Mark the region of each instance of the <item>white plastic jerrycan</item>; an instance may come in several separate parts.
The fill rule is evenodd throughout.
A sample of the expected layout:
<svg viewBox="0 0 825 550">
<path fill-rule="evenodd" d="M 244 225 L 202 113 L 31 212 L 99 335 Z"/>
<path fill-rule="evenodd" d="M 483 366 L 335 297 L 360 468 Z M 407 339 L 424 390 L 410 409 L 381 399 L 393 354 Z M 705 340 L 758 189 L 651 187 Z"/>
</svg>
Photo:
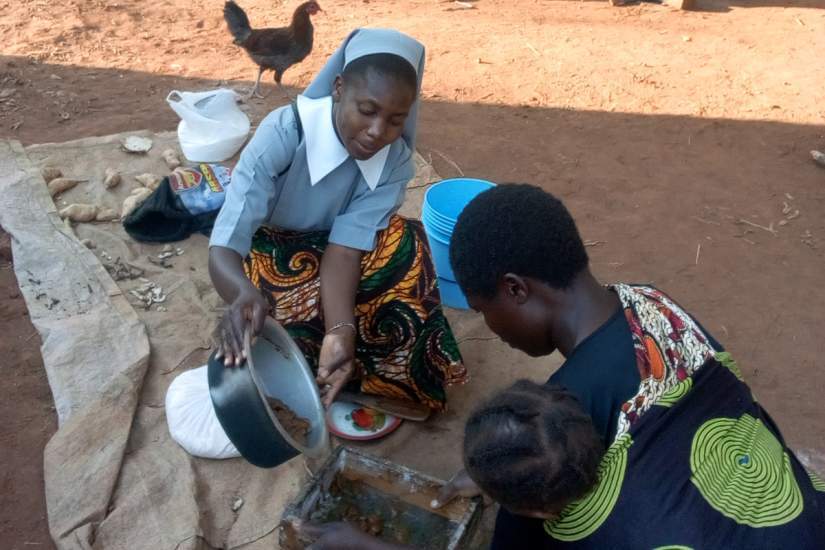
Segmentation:
<svg viewBox="0 0 825 550">
<path fill-rule="evenodd" d="M 170 106 L 181 118 L 178 128 L 178 136 L 182 152 L 190 162 L 219 162 L 231 158 L 240 148 L 247 138 L 250 128 L 250 122 L 246 114 L 241 111 L 237 104 L 238 95 L 234 91 L 223 88 L 204 92 L 181 92 L 176 90 L 169 93 L 166 100 Z"/>
</svg>

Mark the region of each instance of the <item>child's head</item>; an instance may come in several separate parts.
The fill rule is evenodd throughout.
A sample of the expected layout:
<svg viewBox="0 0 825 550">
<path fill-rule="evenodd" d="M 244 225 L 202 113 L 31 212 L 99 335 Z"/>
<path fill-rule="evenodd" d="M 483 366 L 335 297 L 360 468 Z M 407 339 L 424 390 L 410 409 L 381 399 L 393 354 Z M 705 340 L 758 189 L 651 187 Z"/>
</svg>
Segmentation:
<svg viewBox="0 0 825 550">
<path fill-rule="evenodd" d="M 480 194 L 471 201 L 460 214 L 451 238 L 450 259 L 456 279 L 472 308 L 484 314 L 486 322 L 495 333 L 512 346 L 534 356 L 552 353 L 556 347 L 547 326 L 560 309 L 546 306 L 554 297 L 562 298 L 580 274 L 588 269 L 588 256 L 573 218 L 559 199 L 537 187 L 524 184 L 502 184 Z M 539 294 L 551 300 L 536 300 Z"/>
<path fill-rule="evenodd" d="M 548 519 L 556 517 L 567 504 L 582 496 L 596 483 L 598 466 L 604 452 L 604 447 L 589 417 L 572 394 L 557 386 L 541 385 L 522 379 L 496 395 L 472 414 L 465 427 L 464 461 L 467 472 L 483 491 L 512 513 Z"/>
<path fill-rule="evenodd" d="M 401 136 L 408 116 L 417 98 L 418 90 L 418 76 L 414 67 L 403 57 L 389 53 L 376 53 L 358 57 L 346 65 L 341 75 L 336 78 L 333 87 L 332 96 L 335 103 L 335 124 L 342 142 L 352 157 L 361 160 L 369 159 L 381 149 Z"/>
</svg>

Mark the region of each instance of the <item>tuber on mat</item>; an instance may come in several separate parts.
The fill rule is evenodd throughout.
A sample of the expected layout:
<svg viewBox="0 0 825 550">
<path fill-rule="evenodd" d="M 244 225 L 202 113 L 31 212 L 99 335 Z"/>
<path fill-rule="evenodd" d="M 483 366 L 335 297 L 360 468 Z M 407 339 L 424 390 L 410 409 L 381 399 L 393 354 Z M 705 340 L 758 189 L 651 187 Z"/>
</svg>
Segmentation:
<svg viewBox="0 0 825 550">
<path fill-rule="evenodd" d="M 153 191 L 158 187 L 163 178 L 154 174 L 149 173 L 145 173 L 134 177 L 137 181 L 147 188 Z"/>
<path fill-rule="evenodd" d="M 111 168 L 107 168 L 105 171 L 104 179 L 103 181 L 104 185 L 107 189 L 111 189 L 117 186 L 121 183 L 122 179 L 121 174 L 115 169 Z"/>
<path fill-rule="evenodd" d="M 174 149 L 167 149 L 162 152 L 162 157 L 171 171 L 175 169 L 179 167 L 182 163 L 178 154 Z"/>
<path fill-rule="evenodd" d="M 89 222 L 95 220 L 99 208 L 96 205 L 75 203 L 66 207 L 59 212 L 60 217 L 75 222 Z"/>
<path fill-rule="evenodd" d="M 147 188 L 138 188 L 133 191 L 131 195 L 124 200 L 121 210 L 121 217 L 125 218 L 152 194 L 152 190 Z"/>
<path fill-rule="evenodd" d="M 50 195 L 53 197 L 76 186 L 78 184 L 87 180 L 70 179 L 70 178 L 59 177 L 49 181 L 47 185 Z"/>
<path fill-rule="evenodd" d="M 45 167 L 41 169 L 41 174 L 44 180 L 48 183 L 57 178 L 59 178 L 63 175 L 61 170 L 57 168 L 53 167 Z"/>
</svg>

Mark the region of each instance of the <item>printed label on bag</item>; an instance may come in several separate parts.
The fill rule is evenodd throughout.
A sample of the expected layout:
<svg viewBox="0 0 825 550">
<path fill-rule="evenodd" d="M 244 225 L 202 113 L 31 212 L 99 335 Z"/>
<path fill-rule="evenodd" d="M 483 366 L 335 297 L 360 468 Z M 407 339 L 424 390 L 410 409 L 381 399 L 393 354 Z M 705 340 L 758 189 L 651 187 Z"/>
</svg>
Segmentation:
<svg viewBox="0 0 825 550">
<path fill-rule="evenodd" d="M 169 177 L 169 186 L 180 198 L 187 210 L 194 215 L 216 210 L 221 207 L 225 198 L 225 190 L 230 181 L 231 169 L 221 165 L 203 163 L 194 168 L 180 169 L 173 172 Z"/>
</svg>

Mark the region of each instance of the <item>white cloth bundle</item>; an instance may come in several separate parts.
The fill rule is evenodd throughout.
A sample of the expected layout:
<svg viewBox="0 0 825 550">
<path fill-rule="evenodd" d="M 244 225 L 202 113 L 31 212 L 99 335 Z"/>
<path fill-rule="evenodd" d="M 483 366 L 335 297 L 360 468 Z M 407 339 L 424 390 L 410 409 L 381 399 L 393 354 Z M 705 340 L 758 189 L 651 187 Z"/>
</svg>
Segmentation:
<svg viewBox="0 0 825 550">
<path fill-rule="evenodd" d="M 233 458 L 241 456 L 224 431 L 215 413 L 208 386 L 207 365 L 179 374 L 171 384 L 166 395 L 165 404 L 168 427 L 172 438 L 185 450 L 190 454 L 198 457 L 218 459 Z"/>
</svg>

